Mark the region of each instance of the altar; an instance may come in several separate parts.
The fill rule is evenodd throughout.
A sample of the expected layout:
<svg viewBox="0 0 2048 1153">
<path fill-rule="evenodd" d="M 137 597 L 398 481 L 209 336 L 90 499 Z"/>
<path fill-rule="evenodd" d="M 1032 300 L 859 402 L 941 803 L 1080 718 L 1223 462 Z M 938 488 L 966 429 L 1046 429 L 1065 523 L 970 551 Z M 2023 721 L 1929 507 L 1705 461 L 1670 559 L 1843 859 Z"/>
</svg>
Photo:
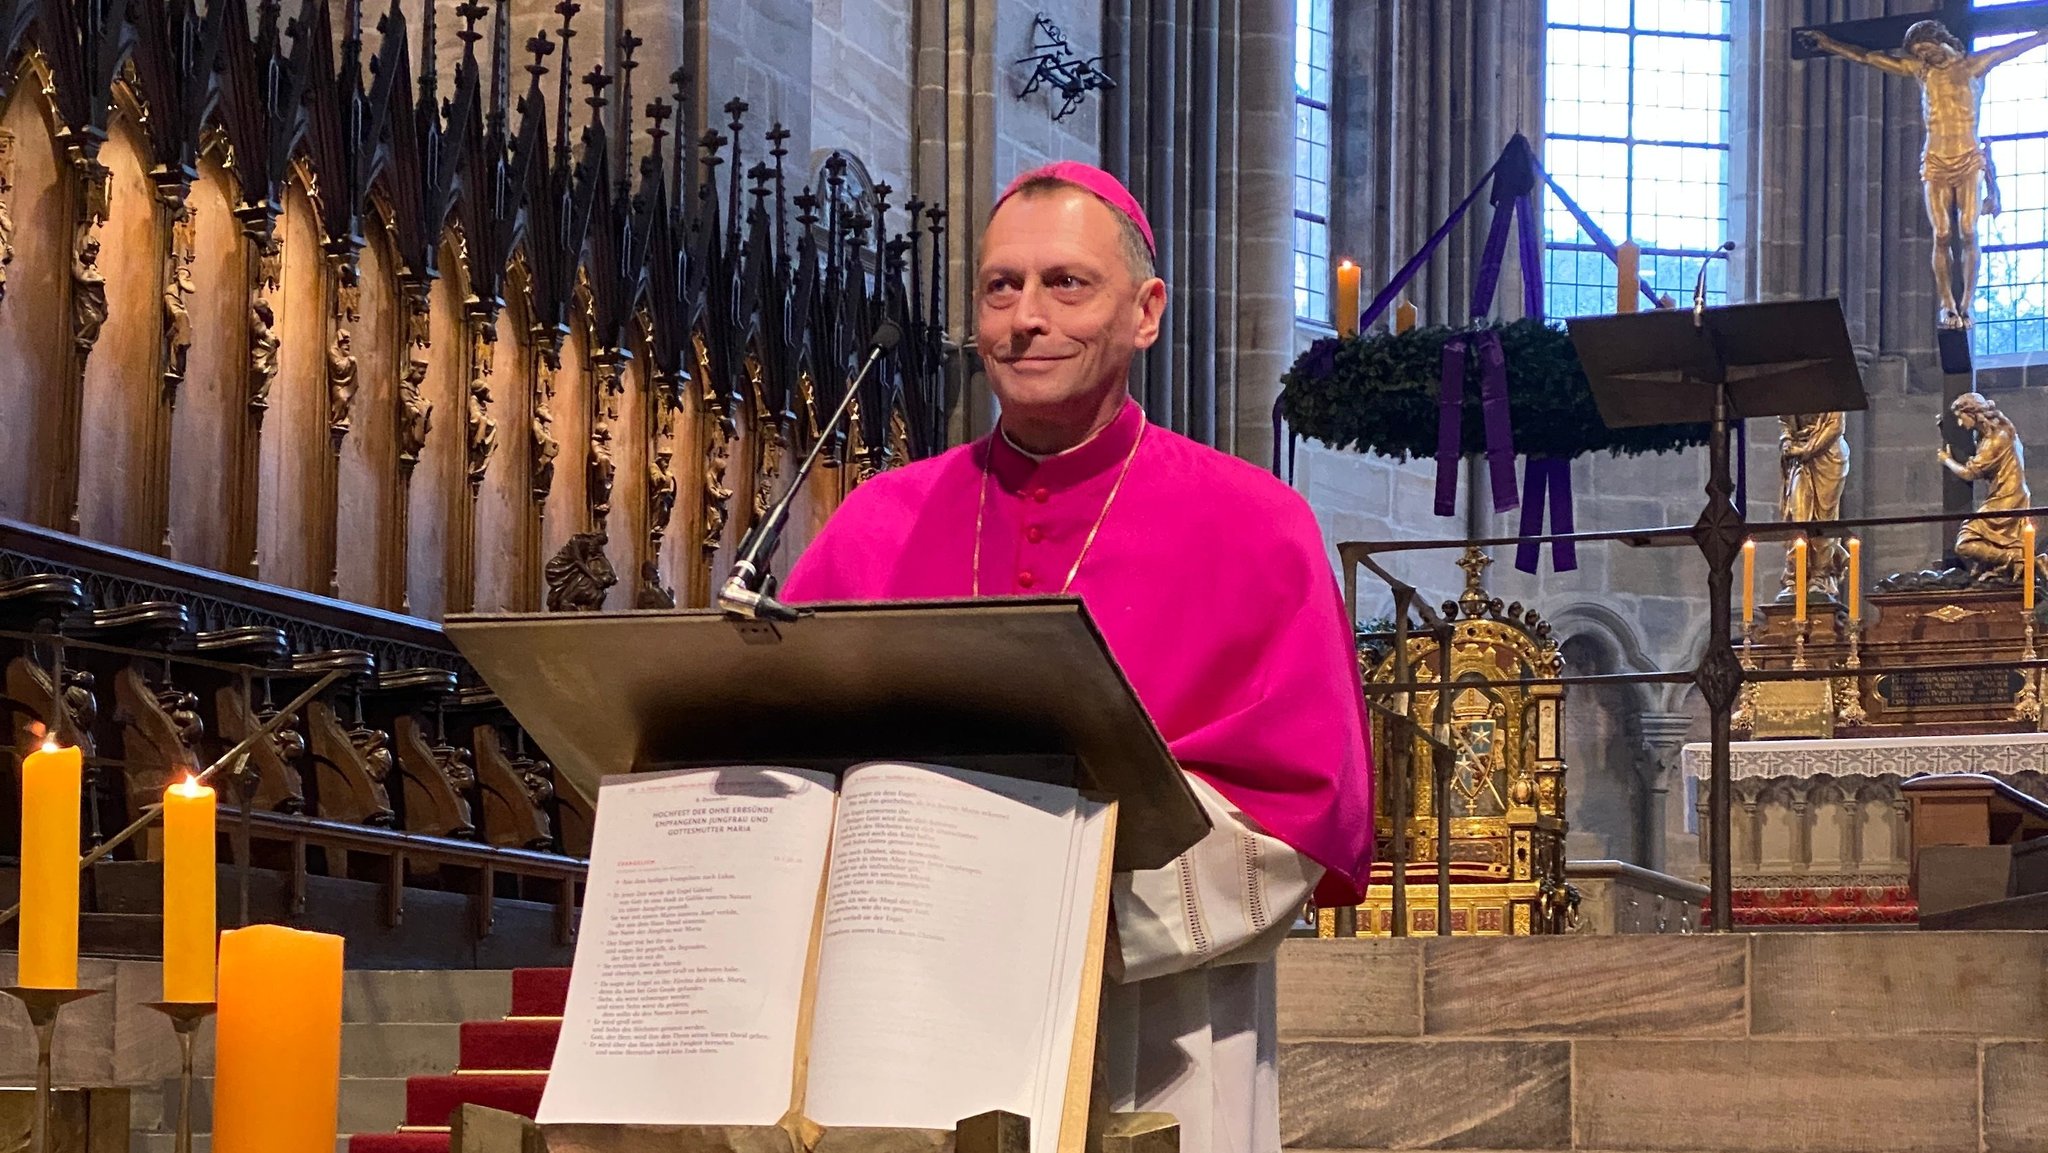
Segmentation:
<svg viewBox="0 0 2048 1153">
<path fill-rule="evenodd" d="M 2048 801 L 2048 733 L 1992 734 L 1734 742 L 1730 747 L 1733 917 L 1737 926 L 1914 923 L 1918 912 L 1909 886 L 1911 835 L 1908 804 L 1898 789 L 1902 779 L 1926 773 L 1970 772 L 1990 775 L 2031 796 Z M 1690 825 L 1702 834 L 1702 859 L 1706 857 L 1706 788 L 1710 746 L 1693 742 L 1681 750 Z"/>
</svg>

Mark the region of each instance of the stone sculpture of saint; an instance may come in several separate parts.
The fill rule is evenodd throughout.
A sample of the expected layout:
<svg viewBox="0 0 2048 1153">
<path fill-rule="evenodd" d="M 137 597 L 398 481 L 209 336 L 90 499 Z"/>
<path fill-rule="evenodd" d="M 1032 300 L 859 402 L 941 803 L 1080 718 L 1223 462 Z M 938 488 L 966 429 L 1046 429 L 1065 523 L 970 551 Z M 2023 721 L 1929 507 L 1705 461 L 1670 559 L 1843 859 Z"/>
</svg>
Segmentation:
<svg viewBox="0 0 2048 1153">
<path fill-rule="evenodd" d="M 73 271 L 73 322 L 74 344 L 81 356 L 88 354 L 96 343 L 108 315 L 107 295 L 104 275 L 96 267 L 101 247 L 100 241 L 88 231 L 83 240 L 76 248 Z"/>
<path fill-rule="evenodd" d="M 479 376 L 473 379 L 468 390 L 468 410 L 466 414 L 468 475 L 471 485 L 480 485 L 485 478 L 488 464 L 497 444 L 497 423 L 490 413 L 492 394 L 486 377 Z"/>
<path fill-rule="evenodd" d="M 611 445 L 611 433 L 608 425 L 598 424 L 593 430 L 589 457 L 586 462 L 587 497 L 592 516 L 600 520 L 609 514 L 611 504 L 610 500 L 616 476 L 616 464 Z"/>
<path fill-rule="evenodd" d="M 552 415 L 543 399 L 537 397 L 531 423 L 533 462 L 531 476 L 531 490 L 536 500 L 544 501 L 551 491 L 556 459 L 560 450 L 559 440 L 552 434 Z"/>
<path fill-rule="evenodd" d="M 166 338 L 166 355 L 165 376 L 172 381 L 182 381 L 185 377 L 189 350 L 194 336 L 187 300 L 196 290 L 189 264 L 181 259 L 173 259 L 171 274 L 163 292 Z"/>
<path fill-rule="evenodd" d="M 1849 466 L 1849 450 L 1843 435 L 1843 413 L 1835 412 L 1781 416 L 1780 452 L 1784 520 L 1827 521 L 1839 519 L 1842 493 Z M 1820 538 L 1808 574 L 1809 590 L 1836 597 L 1848 554 L 1838 540 Z M 1792 552 L 1788 547 L 1781 595 L 1788 598 L 1794 594 L 1795 576 Z"/>
<path fill-rule="evenodd" d="M 357 387 L 357 363 L 351 351 L 352 339 L 347 329 L 339 329 L 329 353 L 328 376 L 330 391 L 330 429 L 338 435 L 345 434 L 351 426 L 352 409 Z"/>
<path fill-rule="evenodd" d="M 260 410 L 267 407 L 269 393 L 279 369 L 279 340 L 274 331 L 275 317 L 273 309 L 267 298 L 259 296 L 254 299 L 251 309 L 250 348 L 250 365 L 253 378 L 249 403 L 251 408 Z"/>
<path fill-rule="evenodd" d="M 1950 473 L 1968 483 L 1984 482 L 1988 487 L 1975 512 L 1982 514 L 2030 507 L 2031 499 L 2025 475 L 2023 444 L 2014 426 L 1993 401 L 1973 391 L 1956 398 L 1950 409 L 1960 427 L 1974 435 L 1974 449 L 1968 462 L 1957 462 L 1944 444 L 1937 457 Z M 2025 559 L 2019 518 L 1978 515 L 1962 524 L 1952 550 L 1977 583 L 2015 582 L 2022 578 Z"/>
<path fill-rule="evenodd" d="M 678 481 L 672 466 L 672 453 L 668 451 L 657 451 L 650 462 L 648 471 L 650 512 L 649 523 L 656 532 L 665 531 L 672 518 L 678 495 Z"/>
</svg>

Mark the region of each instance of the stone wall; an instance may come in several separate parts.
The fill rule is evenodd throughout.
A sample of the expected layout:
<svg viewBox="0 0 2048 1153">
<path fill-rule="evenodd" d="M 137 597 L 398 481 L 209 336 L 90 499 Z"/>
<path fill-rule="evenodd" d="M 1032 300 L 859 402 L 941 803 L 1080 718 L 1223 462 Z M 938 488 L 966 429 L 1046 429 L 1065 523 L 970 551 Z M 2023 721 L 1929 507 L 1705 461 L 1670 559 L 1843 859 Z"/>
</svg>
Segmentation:
<svg viewBox="0 0 2048 1153">
<path fill-rule="evenodd" d="M 1693 1153 L 1861 1153 L 1866 1150 L 2036 1150 L 2048 1119 L 2040 1087 L 2048 1078 L 2048 933 L 1872 933 L 1324 941 L 1292 940 L 1281 949 L 1279 983 L 1281 1130 L 1283 1144 L 1297 1149 L 1684 1150 Z"/>
<path fill-rule="evenodd" d="M 915 40 L 910 0 L 814 0 L 809 85 L 814 138 L 821 147 L 846 149 L 861 157 L 874 177 L 906 192 L 911 188 Z"/>
</svg>

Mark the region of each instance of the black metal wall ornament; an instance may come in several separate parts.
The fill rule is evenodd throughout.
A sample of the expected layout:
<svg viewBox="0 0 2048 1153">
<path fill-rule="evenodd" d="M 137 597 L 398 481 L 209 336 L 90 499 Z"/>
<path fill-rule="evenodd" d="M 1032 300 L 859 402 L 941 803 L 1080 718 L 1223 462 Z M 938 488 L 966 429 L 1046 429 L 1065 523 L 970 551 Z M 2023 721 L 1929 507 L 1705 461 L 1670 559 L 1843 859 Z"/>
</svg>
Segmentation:
<svg viewBox="0 0 2048 1153">
<path fill-rule="evenodd" d="M 1061 95 L 1061 103 L 1051 118 L 1058 123 L 1077 110 L 1089 92 L 1117 87 L 1115 80 L 1100 68 L 1103 55 L 1082 58 L 1074 52 L 1063 30 L 1047 14 L 1039 13 L 1034 20 L 1034 50 L 1032 55 L 1019 59 L 1015 63 L 1033 65 L 1033 71 L 1018 98 L 1028 97 L 1042 88 L 1049 88 Z"/>
</svg>

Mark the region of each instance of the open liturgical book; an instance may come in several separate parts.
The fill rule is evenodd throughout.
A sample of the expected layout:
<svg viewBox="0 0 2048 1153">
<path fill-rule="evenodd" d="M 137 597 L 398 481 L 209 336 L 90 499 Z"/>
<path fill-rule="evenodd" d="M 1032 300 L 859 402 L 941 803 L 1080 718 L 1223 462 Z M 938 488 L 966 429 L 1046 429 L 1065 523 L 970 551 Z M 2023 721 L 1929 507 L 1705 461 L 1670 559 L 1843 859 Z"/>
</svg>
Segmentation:
<svg viewBox="0 0 2048 1153">
<path fill-rule="evenodd" d="M 537 1120 L 546 1125 L 752 1126 L 952 1129 L 959 1120 L 999 1108 L 1030 1118 L 1032 1153 L 1081 1148 L 1084 1138 L 1113 854 L 1115 806 L 1067 788 L 945 767 L 870 762 L 843 775 L 754 765 L 611 777 L 601 785 L 592 858 L 563 1031 Z"/>
</svg>

